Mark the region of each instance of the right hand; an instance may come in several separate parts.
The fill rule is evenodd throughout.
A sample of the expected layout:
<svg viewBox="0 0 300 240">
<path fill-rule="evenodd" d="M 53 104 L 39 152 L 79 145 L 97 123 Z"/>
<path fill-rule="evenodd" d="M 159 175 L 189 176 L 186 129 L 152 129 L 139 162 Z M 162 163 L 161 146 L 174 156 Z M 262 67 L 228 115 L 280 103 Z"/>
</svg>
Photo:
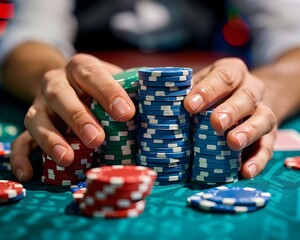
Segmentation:
<svg viewBox="0 0 300 240">
<path fill-rule="evenodd" d="M 25 182 L 32 178 L 33 172 L 29 158 L 35 148 L 39 145 L 43 151 L 52 158 L 55 162 L 61 166 L 67 166 L 71 164 L 74 157 L 74 153 L 71 147 L 64 138 L 63 134 L 68 126 L 81 140 L 86 146 L 92 149 L 101 145 L 105 137 L 105 133 L 92 113 L 91 114 L 89 103 L 92 97 L 115 119 L 119 121 L 126 121 L 132 118 L 135 113 L 135 107 L 125 90 L 113 79 L 112 75 L 122 71 L 122 69 L 114 65 L 102 61 L 90 55 L 82 54 L 76 54 L 69 62 L 65 68 L 61 69 L 57 69 L 46 72 L 41 82 L 41 94 L 37 96 L 34 102 L 27 112 L 24 122 L 28 132 L 22 134 L 13 142 L 11 157 L 12 170 L 15 175 L 20 181 Z"/>
</svg>

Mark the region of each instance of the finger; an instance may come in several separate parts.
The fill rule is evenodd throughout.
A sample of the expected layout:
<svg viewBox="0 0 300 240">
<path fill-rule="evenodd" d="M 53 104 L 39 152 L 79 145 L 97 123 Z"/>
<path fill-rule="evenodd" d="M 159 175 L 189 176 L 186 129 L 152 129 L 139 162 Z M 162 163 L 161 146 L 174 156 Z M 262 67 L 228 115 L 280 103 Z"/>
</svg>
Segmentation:
<svg viewBox="0 0 300 240">
<path fill-rule="evenodd" d="M 36 141 L 43 151 L 48 155 L 58 164 L 62 166 L 66 166 L 70 165 L 74 158 L 74 153 L 71 147 L 65 140 L 58 130 L 53 124 L 47 112 L 46 112 L 41 100 L 38 97 L 35 102 L 29 109 L 25 117 L 24 123 L 27 129 L 30 134 Z"/>
<path fill-rule="evenodd" d="M 192 90 L 188 94 L 185 99 L 184 103 L 185 109 L 191 113 L 196 113 L 205 108 L 212 105 L 221 99 L 231 94 L 239 85 L 247 72 L 246 66 L 241 60 L 237 59 L 223 59 L 218 61 L 213 65 L 212 69 L 207 76 L 200 81 L 198 81 L 195 77 L 194 80 L 197 84 L 193 86 Z"/>
<path fill-rule="evenodd" d="M 219 132 L 223 132 L 243 118 L 252 115 L 256 110 L 260 103 L 263 96 L 264 90 L 264 86 L 262 82 L 257 80 L 255 77 L 249 74 L 247 78 L 248 82 L 252 84 L 242 85 L 238 90 L 233 93 L 233 95 L 217 107 L 214 110 L 211 116 L 211 122 L 212 126 L 215 130 Z"/>
<path fill-rule="evenodd" d="M 80 88 L 94 98 L 114 119 L 121 121 L 125 121 L 130 119 L 134 116 L 135 112 L 135 107 L 125 90 L 114 79 L 110 73 L 106 70 L 101 61 L 96 58 L 83 54 L 78 54 L 70 61 L 67 67 L 67 71 L 68 79 L 77 83 Z"/>
<path fill-rule="evenodd" d="M 242 177 L 247 179 L 249 178 L 253 178 L 259 174 L 265 167 L 270 160 L 272 159 L 273 153 L 274 143 L 276 138 L 277 128 L 274 128 L 270 133 L 264 136 L 258 141 L 254 144 L 245 149 L 243 153 L 243 159 L 246 159 L 242 166 L 241 173 Z"/>
<path fill-rule="evenodd" d="M 228 146 L 234 150 L 240 150 L 248 146 L 253 143 L 264 135 L 272 131 L 276 124 L 276 120 L 274 115 L 272 111 L 267 107 L 264 104 L 259 105 L 254 114 L 250 117 L 244 122 L 236 127 L 228 133 L 227 138 L 227 142 Z"/>
<path fill-rule="evenodd" d="M 10 162 L 12 167 L 12 171 L 13 173 L 20 182 L 26 182 L 30 180 L 32 178 L 33 174 L 33 170 L 29 157 L 30 157 L 32 152 L 38 147 L 37 143 L 33 140 L 27 131 L 25 131 L 16 138 L 13 142 L 11 148 Z"/>
<path fill-rule="evenodd" d="M 66 78 L 65 72 L 62 70 L 52 70 L 47 73 L 43 79 L 42 84 L 42 91 L 47 103 L 55 113 L 57 113 L 63 120 L 73 131 L 82 141 L 87 147 L 94 149 L 101 145 L 104 139 L 105 135 L 103 130 L 99 124 L 97 120 L 90 110 L 78 97 L 76 93 L 69 83 Z M 45 115 L 45 121 L 49 122 Z M 41 106 L 41 111 L 43 111 Z"/>
</svg>

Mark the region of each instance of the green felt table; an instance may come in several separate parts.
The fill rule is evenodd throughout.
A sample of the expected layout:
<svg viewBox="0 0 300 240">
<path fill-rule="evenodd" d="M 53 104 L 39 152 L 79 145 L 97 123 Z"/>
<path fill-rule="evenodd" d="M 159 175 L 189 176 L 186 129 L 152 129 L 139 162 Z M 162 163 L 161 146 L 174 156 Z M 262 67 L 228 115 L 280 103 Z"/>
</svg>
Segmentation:
<svg viewBox="0 0 300 240">
<path fill-rule="evenodd" d="M 289 240 L 300 239 L 300 171 L 290 170 L 283 166 L 283 160 L 288 156 L 300 155 L 300 152 L 275 152 L 273 158 L 267 165 L 263 172 L 255 178 L 250 180 L 241 179 L 237 182 L 229 185 L 254 187 L 271 193 L 272 197 L 267 206 L 251 213 L 233 214 L 219 214 L 204 212 L 187 207 L 186 198 L 200 190 L 193 190 L 187 186 L 180 185 L 168 186 L 156 186 L 146 200 L 146 209 L 139 217 L 130 219 L 111 219 L 89 218 L 83 216 L 73 215 L 66 212 L 66 208 L 72 200 L 72 195 L 68 188 L 44 185 L 37 176 L 31 182 L 24 184 L 27 190 L 27 196 L 17 203 L 0 206 L 0 239 L 64 240 L 71 239 L 108 239 L 112 240 L 125 239 L 151 239 L 156 240 L 179 239 L 229 239 L 254 239 L 258 240 L 269 239 L 285 239 Z M 22 130 L 23 126 L 23 119 L 27 106 L 18 102 L 5 93 L 1 92 L 0 122 L 8 122 L 18 125 Z M 296 116 L 283 124 L 282 128 L 291 128 L 300 131 L 300 116 Z M 11 172 L 0 172 L 0 179 L 15 179 Z M 38 152 L 32 161 L 40 161 Z"/>
</svg>

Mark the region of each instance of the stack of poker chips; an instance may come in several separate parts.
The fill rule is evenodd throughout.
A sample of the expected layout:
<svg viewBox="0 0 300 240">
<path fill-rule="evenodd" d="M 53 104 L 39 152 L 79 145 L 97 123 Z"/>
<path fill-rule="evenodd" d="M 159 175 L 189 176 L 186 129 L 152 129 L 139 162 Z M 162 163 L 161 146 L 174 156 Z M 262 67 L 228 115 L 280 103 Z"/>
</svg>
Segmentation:
<svg viewBox="0 0 300 240">
<path fill-rule="evenodd" d="M 87 183 L 86 188 L 81 188 L 74 192 L 73 195 L 75 201 L 79 206 L 79 212 L 84 215 L 91 217 L 113 218 L 136 217 L 140 215 L 144 210 L 146 202 L 145 198 L 151 193 L 156 176 L 156 172 L 148 168 L 140 166 L 134 166 L 115 165 L 111 166 L 104 166 L 92 169 L 87 172 Z"/>
<path fill-rule="evenodd" d="M 205 211 L 211 212 L 224 213 L 239 213 L 250 212 L 255 211 L 265 206 L 268 202 L 272 195 L 268 192 L 264 192 L 260 190 L 254 188 L 248 187 L 232 187 L 220 186 L 214 188 L 208 189 L 191 196 L 187 198 L 187 202 L 191 207 Z"/>
<path fill-rule="evenodd" d="M 93 167 L 93 157 L 94 149 L 87 148 L 81 141 L 78 137 L 71 133 L 64 136 L 67 141 L 70 145 L 74 151 L 74 159 L 72 163 L 68 166 L 64 167 L 57 165 L 55 161 L 49 156 L 45 153 L 43 153 L 43 172 L 41 178 L 42 182 L 51 185 L 65 186 L 69 186 L 73 184 L 77 184 L 79 182 L 84 180 L 86 176 L 86 172 Z"/>
<path fill-rule="evenodd" d="M 11 143 L 9 142 L 0 142 L 0 171 L 10 171 L 11 169 L 10 159 L 11 147 Z"/>
<path fill-rule="evenodd" d="M 119 122 L 111 117 L 94 99 L 91 105 L 91 110 L 98 120 L 100 124 L 104 130 L 106 135 L 105 140 L 102 144 L 98 149 L 97 153 L 95 153 L 95 160 L 99 166 L 112 165 L 136 165 L 136 115 L 130 120 L 126 122 Z M 138 68 L 132 68 L 124 71 L 119 74 L 113 76 L 116 81 L 123 87 L 130 97 L 134 104 L 136 101 L 136 94 L 138 87 Z"/>
<path fill-rule="evenodd" d="M 190 134 L 190 115 L 185 109 L 183 103 L 184 98 L 190 90 L 192 81 L 192 68 L 168 67 L 161 68 L 143 68 L 139 70 L 139 79 L 140 87 L 138 91 L 138 116 L 137 137 L 138 145 L 137 164 L 151 168 L 157 172 L 157 177 L 154 185 L 165 185 L 181 183 L 185 183 L 190 176 L 190 172 L 189 168 L 191 151 Z"/>
<path fill-rule="evenodd" d="M 10 203 L 18 201 L 22 199 L 26 196 L 26 190 L 23 186 L 23 185 L 17 182 L 6 180 L 0 180 L 0 204 Z"/>
<path fill-rule="evenodd" d="M 216 186 L 237 181 L 239 176 L 239 172 L 242 164 L 241 159 L 241 151 L 233 151 L 227 146 L 226 137 L 228 131 L 222 134 L 215 131 L 210 124 L 210 117 L 213 109 L 209 109 L 194 115 L 194 126 L 193 149 L 194 154 L 192 168 L 192 177 L 191 179 L 195 186 L 204 186 L 202 187 Z"/>
</svg>

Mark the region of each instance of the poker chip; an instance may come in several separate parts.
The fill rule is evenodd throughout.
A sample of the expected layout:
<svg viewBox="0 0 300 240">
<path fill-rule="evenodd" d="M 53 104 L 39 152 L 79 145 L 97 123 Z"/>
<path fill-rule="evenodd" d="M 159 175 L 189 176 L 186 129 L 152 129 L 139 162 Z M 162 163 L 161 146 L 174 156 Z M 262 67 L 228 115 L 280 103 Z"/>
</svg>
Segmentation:
<svg viewBox="0 0 300 240">
<path fill-rule="evenodd" d="M 73 205 L 76 203 L 79 207 L 73 206 L 72 208 L 75 212 L 77 211 L 81 214 L 90 217 L 114 218 L 135 217 L 139 216 L 145 208 L 146 198 L 151 192 L 157 175 L 155 171 L 149 168 L 139 166 L 117 165 L 110 166 L 106 166 L 98 167 L 88 170 L 86 175 L 87 179 L 87 183 L 81 183 L 72 187 L 74 201 Z"/>
<path fill-rule="evenodd" d="M 64 186 L 68 186 L 76 184 L 84 180 L 86 176 L 86 172 L 93 167 L 93 154 L 95 150 L 87 148 L 78 137 L 76 137 L 74 133 L 70 132 L 65 134 L 65 138 L 72 148 L 74 152 L 74 158 L 72 163 L 68 166 L 64 167 L 57 165 L 55 161 L 49 156 L 44 152 L 42 156 L 43 164 L 43 170 L 41 178 L 41 181 L 46 184 L 53 185 Z"/>
<path fill-rule="evenodd" d="M 26 195 L 26 190 L 21 183 L 16 182 L 8 180 L 0 180 L 0 203 L 6 203 L 18 201 L 25 197 Z"/>
<path fill-rule="evenodd" d="M 243 205 L 251 206 L 262 207 L 268 202 L 271 197 L 271 195 L 269 192 L 265 192 L 258 190 L 254 188 L 246 187 L 231 187 L 229 188 L 225 186 L 222 186 L 210 189 L 209 189 L 199 193 L 200 194 L 195 194 L 200 196 L 204 199 L 212 201 L 217 203 L 221 203 L 226 205 L 245 206 Z"/>
<path fill-rule="evenodd" d="M 296 170 L 300 170 L 300 156 L 295 156 L 297 157 L 289 157 L 284 160 L 284 164 L 287 168 Z"/>
<path fill-rule="evenodd" d="M 204 190 L 187 198 L 188 205 L 194 208 L 210 212 L 227 213 L 237 213 L 250 212 L 255 211 L 265 206 L 271 198 L 271 194 L 268 192 L 264 192 L 260 190 L 254 188 L 248 187 L 233 187 L 220 186 L 213 188 Z"/>
</svg>

